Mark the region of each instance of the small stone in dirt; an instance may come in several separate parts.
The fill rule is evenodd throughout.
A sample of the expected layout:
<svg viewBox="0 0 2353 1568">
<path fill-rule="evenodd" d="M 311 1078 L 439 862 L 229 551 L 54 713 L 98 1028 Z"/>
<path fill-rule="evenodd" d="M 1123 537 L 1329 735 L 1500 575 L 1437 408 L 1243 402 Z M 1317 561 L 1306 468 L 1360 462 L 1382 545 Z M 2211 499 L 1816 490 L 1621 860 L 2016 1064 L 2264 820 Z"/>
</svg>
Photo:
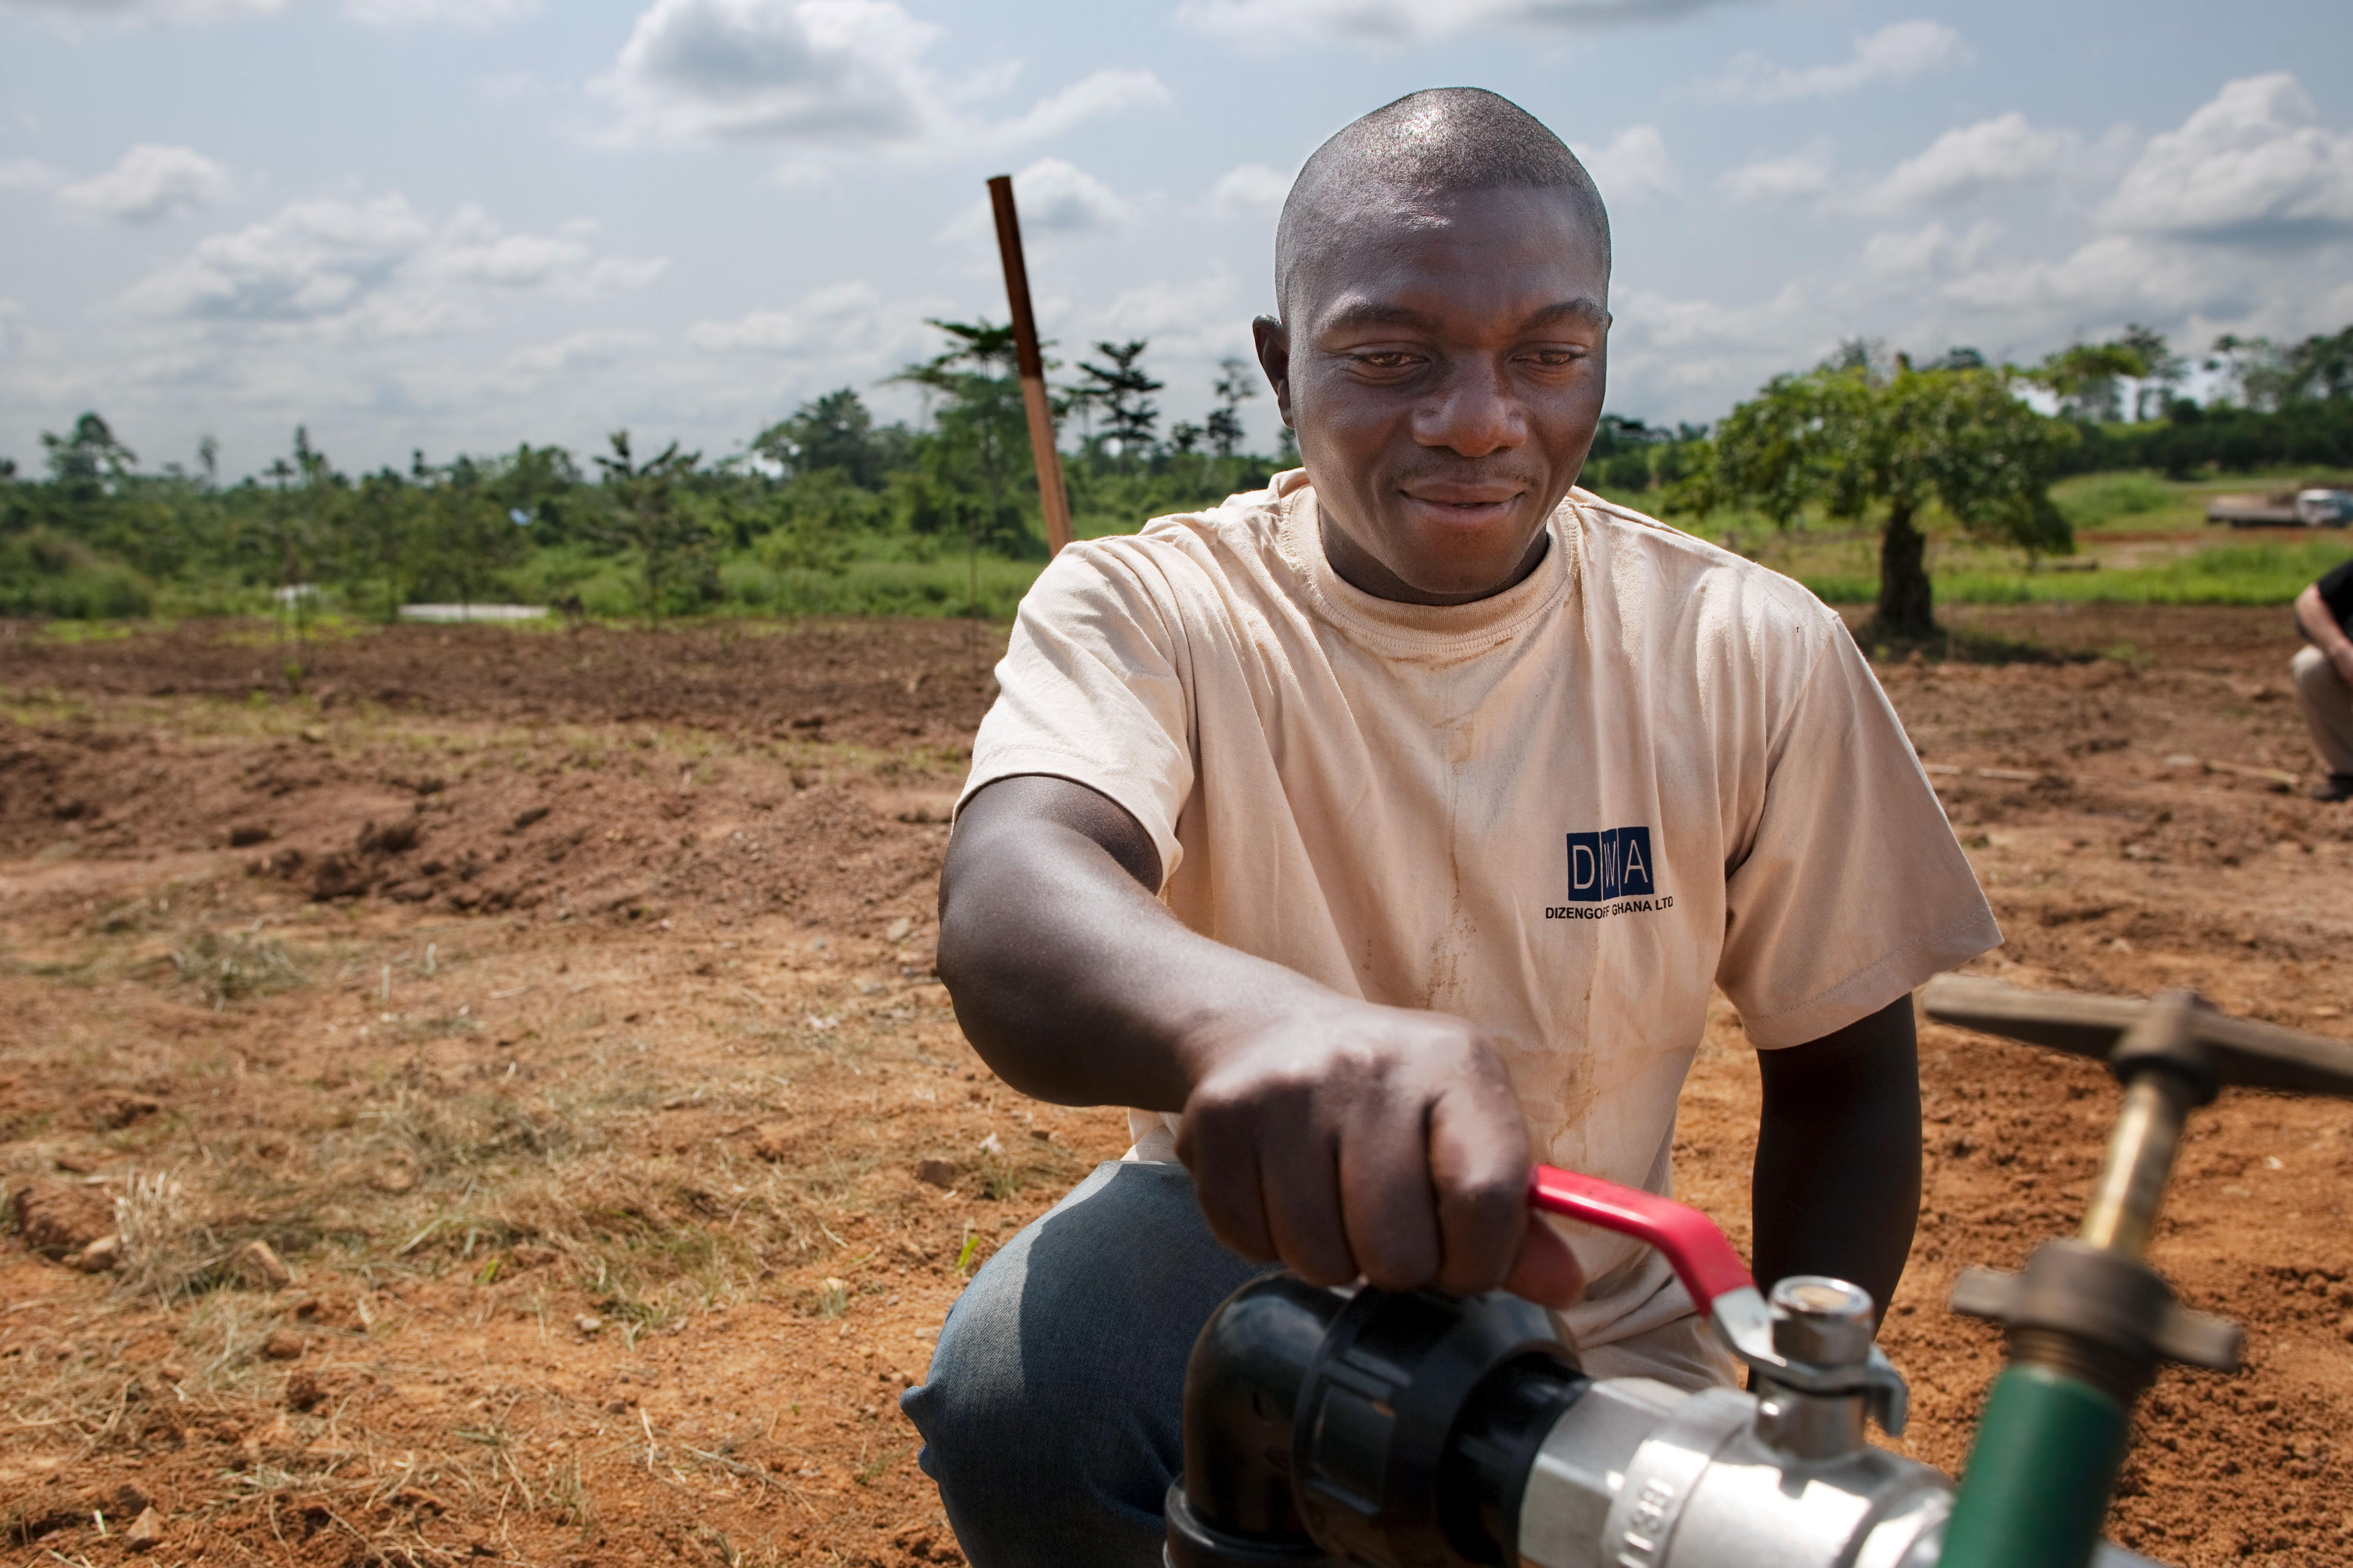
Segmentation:
<svg viewBox="0 0 2353 1568">
<path fill-rule="evenodd" d="M 16 1190 L 13 1202 L 18 1233 L 29 1250 L 60 1262 L 115 1231 L 113 1202 L 90 1186 L 36 1180 Z"/>
<path fill-rule="evenodd" d="M 325 1400 L 327 1392 L 315 1373 L 307 1369 L 293 1373 L 288 1382 L 285 1394 L 285 1403 L 288 1408 L 299 1412 L 309 1412 Z"/>
<path fill-rule="evenodd" d="M 236 1250 L 230 1260 L 231 1268 L 239 1279 L 253 1289 L 280 1289 L 292 1283 L 293 1271 L 265 1241 L 255 1238 Z"/>
<path fill-rule="evenodd" d="M 885 929 L 885 940 L 896 943 L 905 939 L 913 930 L 913 921 L 910 918 L 902 917 L 894 921 Z"/>
<path fill-rule="evenodd" d="M 956 1165 L 944 1159 L 932 1158 L 922 1161 L 915 1169 L 919 1181 L 941 1188 L 953 1188 L 958 1173 Z"/>
<path fill-rule="evenodd" d="M 94 1240 L 67 1259 L 72 1268 L 86 1273 L 108 1272 L 118 1268 L 121 1260 L 121 1240 L 119 1235 L 111 1235 Z"/>
<path fill-rule="evenodd" d="M 593 1314 L 585 1314 L 576 1319 L 576 1326 L 582 1333 L 592 1335 L 600 1331 L 604 1326 L 602 1319 Z"/>
<path fill-rule="evenodd" d="M 327 738 L 327 732 L 323 727 L 315 725 L 303 726 L 300 731 L 301 739 L 307 742 L 315 744 L 323 743 Z"/>
<path fill-rule="evenodd" d="M 754 1129 L 750 1143 L 752 1152 L 761 1160 L 777 1163 L 788 1158 L 793 1151 L 793 1130 L 787 1123 L 765 1123 Z"/>
<path fill-rule="evenodd" d="M 281 1328 L 272 1331 L 262 1342 L 260 1349 L 265 1357 L 274 1360 L 297 1360 L 306 1352 L 310 1343 L 305 1336 L 288 1329 Z"/>
<path fill-rule="evenodd" d="M 543 820 L 550 815 L 551 808 L 544 804 L 527 808 L 517 815 L 513 820 L 512 825 L 514 831 L 522 831 Z"/>
<path fill-rule="evenodd" d="M 100 1131 L 113 1131 L 127 1127 L 158 1112 L 162 1109 L 160 1101 L 149 1096 L 110 1090 L 92 1095 L 83 1100 L 80 1109 L 89 1125 Z"/>
<path fill-rule="evenodd" d="M 145 1552 L 161 1544 L 164 1535 L 164 1521 L 157 1510 L 151 1504 L 141 1511 L 124 1533 L 123 1543 L 126 1549 L 134 1552 Z"/>
</svg>

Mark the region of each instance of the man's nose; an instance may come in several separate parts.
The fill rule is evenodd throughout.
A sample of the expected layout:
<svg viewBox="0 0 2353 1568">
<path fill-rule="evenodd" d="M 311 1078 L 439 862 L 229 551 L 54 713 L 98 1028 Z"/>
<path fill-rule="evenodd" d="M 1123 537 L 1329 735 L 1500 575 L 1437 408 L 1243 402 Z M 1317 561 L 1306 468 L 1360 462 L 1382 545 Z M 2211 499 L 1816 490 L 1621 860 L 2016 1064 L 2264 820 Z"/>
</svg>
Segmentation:
<svg viewBox="0 0 2353 1568">
<path fill-rule="evenodd" d="M 1414 437 L 1423 447 L 1445 449 L 1465 458 L 1479 458 L 1520 446 L 1525 437 L 1525 414 L 1499 366 L 1482 361 L 1457 362 L 1433 396 L 1415 410 Z"/>
</svg>

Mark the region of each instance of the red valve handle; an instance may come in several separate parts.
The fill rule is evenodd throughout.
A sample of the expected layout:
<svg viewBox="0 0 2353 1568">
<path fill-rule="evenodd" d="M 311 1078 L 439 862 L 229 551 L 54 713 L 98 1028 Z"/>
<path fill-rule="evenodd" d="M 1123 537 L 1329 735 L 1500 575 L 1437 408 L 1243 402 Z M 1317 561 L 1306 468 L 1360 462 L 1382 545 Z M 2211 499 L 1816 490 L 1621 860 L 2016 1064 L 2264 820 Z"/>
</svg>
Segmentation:
<svg viewBox="0 0 2353 1568">
<path fill-rule="evenodd" d="M 1703 1213 L 1672 1200 L 1604 1180 L 1539 1164 L 1532 1172 L 1529 1200 L 1535 1208 L 1623 1234 L 1652 1246 L 1664 1255 L 1697 1307 L 1704 1313 L 1726 1292 L 1755 1289 L 1753 1279 L 1726 1237 Z"/>
</svg>

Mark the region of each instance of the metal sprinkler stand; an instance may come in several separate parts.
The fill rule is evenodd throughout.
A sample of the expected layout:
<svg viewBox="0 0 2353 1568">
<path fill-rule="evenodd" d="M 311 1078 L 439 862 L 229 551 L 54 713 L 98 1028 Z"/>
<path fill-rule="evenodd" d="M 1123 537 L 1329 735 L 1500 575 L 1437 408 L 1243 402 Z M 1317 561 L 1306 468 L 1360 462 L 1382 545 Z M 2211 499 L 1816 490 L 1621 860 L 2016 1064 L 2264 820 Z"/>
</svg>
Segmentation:
<svg viewBox="0 0 2353 1568">
<path fill-rule="evenodd" d="M 2144 1258 L 2189 1110 L 2211 1103 L 2225 1083 L 2353 1098 L 2353 1046 L 2220 1015 L 2189 991 L 2167 992 L 2146 1003 L 2031 992 L 1991 981 L 1944 975 L 1926 987 L 1922 1001 L 1931 1019 L 2106 1061 L 2124 1088 L 2123 1103 L 2078 1237 L 2042 1245 L 2018 1276 L 1973 1268 L 1960 1277 L 1950 1301 L 1954 1310 L 2005 1324 L 2009 1363 L 1992 1390 L 1953 1511 L 1938 1568 L 2079 1568 L 2090 1559 L 2127 1441 L 2132 1408 L 2163 1362 L 2236 1371 L 2242 1335 L 2235 1325 L 2185 1310 Z"/>
</svg>

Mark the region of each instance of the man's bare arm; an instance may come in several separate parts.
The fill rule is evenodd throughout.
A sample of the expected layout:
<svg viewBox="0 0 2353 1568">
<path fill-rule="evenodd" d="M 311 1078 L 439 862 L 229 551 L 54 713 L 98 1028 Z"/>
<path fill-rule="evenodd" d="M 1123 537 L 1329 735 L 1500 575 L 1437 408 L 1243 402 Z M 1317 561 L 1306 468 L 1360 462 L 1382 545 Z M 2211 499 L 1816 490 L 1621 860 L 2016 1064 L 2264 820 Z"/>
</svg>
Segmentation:
<svg viewBox="0 0 2353 1568">
<path fill-rule="evenodd" d="M 1912 999 L 1908 994 L 1876 1013 L 1814 1042 L 1757 1053 L 1763 1082 L 1763 1111 L 1752 1188 L 1755 1273 L 1765 1285 L 1792 1274 L 1828 1274 L 1869 1289 L 1883 1314 L 1901 1277 L 1917 1222 L 1921 1181 L 1921 1110 Z"/>
<path fill-rule="evenodd" d="M 2316 584 L 2302 590 L 2294 603 L 2295 613 L 2301 627 L 2348 683 L 2353 683 L 2353 638 L 2348 638 L 2320 594 Z"/>
<path fill-rule="evenodd" d="M 1242 1256 L 1286 1263 L 1310 1280 L 1473 1292 L 1504 1285 L 1537 1300 L 1566 1305 L 1583 1286 L 1572 1254 L 1546 1227 L 1528 1224 L 1524 1190 L 1530 1161 L 1521 1113 L 1499 1059 L 1474 1026 L 1446 1015 L 1369 1005 L 1186 930 L 1154 896 L 1161 870 L 1152 840 L 1124 810 L 1096 792 L 1063 779 L 1027 775 L 988 784 L 961 811 L 942 879 L 939 967 L 967 1037 L 997 1072 L 1020 1091 L 1062 1103 L 1129 1105 L 1185 1112 L 1179 1148 L 1213 1231 Z"/>
</svg>

